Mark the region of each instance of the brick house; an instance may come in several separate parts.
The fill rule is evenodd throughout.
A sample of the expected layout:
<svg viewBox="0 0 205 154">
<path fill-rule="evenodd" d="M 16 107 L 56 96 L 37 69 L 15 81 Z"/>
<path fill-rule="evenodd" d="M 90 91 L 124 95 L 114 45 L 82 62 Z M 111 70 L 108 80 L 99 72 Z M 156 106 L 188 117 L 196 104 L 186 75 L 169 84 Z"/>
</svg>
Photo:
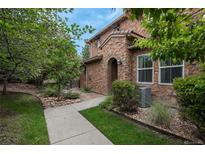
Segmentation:
<svg viewBox="0 0 205 154">
<path fill-rule="evenodd" d="M 197 64 L 189 64 L 183 61 L 183 62 L 176 64 L 172 64 L 171 60 L 163 61 L 152 61 L 147 54 L 150 50 L 143 50 L 137 49 L 132 46 L 133 40 L 136 39 L 149 36 L 147 32 L 140 26 L 140 21 L 137 20 L 133 21 L 124 15 L 122 15 L 88 40 L 86 42 L 89 46 L 90 58 L 84 62 L 85 69 L 84 74 L 81 79 L 81 86 L 85 86 L 90 88 L 94 91 L 99 93 L 106 94 L 110 91 L 112 82 L 117 79 L 120 80 L 130 80 L 137 83 L 141 85 L 146 85 L 151 87 L 152 95 L 162 98 L 171 99 L 174 94 L 172 84 L 173 79 L 176 77 L 182 77 L 194 74 L 199 71 Z"/>
</svg>

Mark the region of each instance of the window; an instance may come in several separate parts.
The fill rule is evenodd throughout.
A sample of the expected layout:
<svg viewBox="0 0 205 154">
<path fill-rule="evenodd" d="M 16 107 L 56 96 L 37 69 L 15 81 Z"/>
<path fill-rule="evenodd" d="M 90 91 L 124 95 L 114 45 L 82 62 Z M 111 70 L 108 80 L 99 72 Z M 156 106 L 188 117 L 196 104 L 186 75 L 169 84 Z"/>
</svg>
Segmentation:
<svg viewBox="0 0 205 154">
<path fill-rule="evenodd" d="M 120 27 L 121 26 L 117 25 L 112 29 L 115 31 L 120 31 Z"/>
<path fill-rule="evenodd" d="M 165 61 L 160 61 L 160 66 L 159 66 L 160 71 L 159 76 L 160 77 L 159 82 L 162 84 L 170 84 L 172 83 L 174 78 L 179 77 L 183 77 L 184 66 L 183 62 L 179 62 L 175 63 L 170 59 Z"/>
<path fill-rule="evenodd" d="M 138 56 L 137 72 L 138 76 L 137 74 L 137 81 L 140 83 L 152 83 L 153 79 L 153 62 L 151 58 L 147 55 L 142 55 Z"/>
</svg>

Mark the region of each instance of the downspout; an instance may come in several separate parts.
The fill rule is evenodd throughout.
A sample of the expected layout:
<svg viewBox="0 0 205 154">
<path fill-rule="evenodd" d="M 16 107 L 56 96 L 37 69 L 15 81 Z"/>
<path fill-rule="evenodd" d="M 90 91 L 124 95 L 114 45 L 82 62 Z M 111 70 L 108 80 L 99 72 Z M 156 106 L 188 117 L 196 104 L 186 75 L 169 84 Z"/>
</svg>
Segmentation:
<svg viewBox="0 0 205 154">
<path fill-rule="evenodd" d="M 86 74 L 86 89 L 87 87 L 87 75 L 88 77 L 87 72 L 87 66 L 85 64 Z"/>
</svg>

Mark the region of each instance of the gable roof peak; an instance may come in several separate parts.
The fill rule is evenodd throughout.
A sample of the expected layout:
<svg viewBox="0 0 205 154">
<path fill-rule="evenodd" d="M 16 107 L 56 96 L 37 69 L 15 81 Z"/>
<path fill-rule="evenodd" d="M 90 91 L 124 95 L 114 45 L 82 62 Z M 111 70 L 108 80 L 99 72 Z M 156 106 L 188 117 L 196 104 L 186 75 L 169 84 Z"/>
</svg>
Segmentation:
<svg viewBox="0 0 205 154">
<path fill-rule="evenodd" d="M 100 37 L 100 35 L 104 34 L 106 32 L 111 28 L 112 28 L 116 25 L 119 24 L 128 18 L 125 14 L 124 14 L 120 16 L 116 19 L 106 26 L 101 30 L 95 34 L 95 35 L 90 38 L 86 40 L 87 43 L 91 41 Z"/>
</svg>

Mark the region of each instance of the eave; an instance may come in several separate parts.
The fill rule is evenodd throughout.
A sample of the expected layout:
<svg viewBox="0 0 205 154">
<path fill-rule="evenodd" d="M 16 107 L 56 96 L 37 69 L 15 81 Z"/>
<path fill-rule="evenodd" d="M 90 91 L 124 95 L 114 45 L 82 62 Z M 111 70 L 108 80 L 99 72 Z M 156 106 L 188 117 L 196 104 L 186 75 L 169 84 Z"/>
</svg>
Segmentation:
<svg viewBox="0 0 205 154">
<path fill-rule="evenodd" d="M 129 30 L 122 30 L 118 31 L 113 31 L 109 34 L 111 35 L 108 35 L 106 39 L 102 42 L 99 48 L 101 48 L 101 50 L 112 37 L 122 37 L 123 36 L 128 37 L 139 38 L 137 39 L 141 38 L 145 38 L 145 37 L 139 34 L 134 32 L 135 31 Z"/>
<path fill-rule="evenodd" d="M 95 62 L 102 60 L 103 56 L 104 55 L 99 55 L 92 57 L 88 59 L 83 62 L 85 64 L 87 64 Z"/>
<path fill-rule="evenodd" d="M 86 40 L 86 44 L 87 42 L 89 44 L 91 41 L 96 39 L 105 33 L 111 28 L 115 25 L 120 23 L 127 19 L 128 17 L 124 14 L 122 15 L 106 26 L 100 31 L 95 34 L 95 35 L 90 38 L 91 39 Z"/>
</svg>

